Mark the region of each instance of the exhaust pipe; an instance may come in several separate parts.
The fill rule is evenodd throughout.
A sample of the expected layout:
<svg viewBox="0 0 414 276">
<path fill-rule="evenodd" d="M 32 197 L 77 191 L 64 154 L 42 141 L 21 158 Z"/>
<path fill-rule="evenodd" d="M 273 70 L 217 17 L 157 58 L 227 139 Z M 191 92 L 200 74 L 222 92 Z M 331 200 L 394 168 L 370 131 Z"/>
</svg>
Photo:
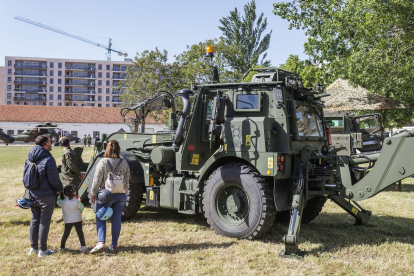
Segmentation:
<svg viewBox="0 0 414 276">
<path fill-rule="evenodd" d="M 180 144 L 184 130 L 184 124 L 188 115 L 189 115 L 190 111 L 191 103 L 190 105 L 189 97 L 194 94 L 192 90 L 187 89 L 183 89 L 177 93 L 180 94 L 183 104 L 183 109 L 174 140 L 172 145 L 172 149 L 176 151 L 177 151 L 180 145 Z"/>
</svg>

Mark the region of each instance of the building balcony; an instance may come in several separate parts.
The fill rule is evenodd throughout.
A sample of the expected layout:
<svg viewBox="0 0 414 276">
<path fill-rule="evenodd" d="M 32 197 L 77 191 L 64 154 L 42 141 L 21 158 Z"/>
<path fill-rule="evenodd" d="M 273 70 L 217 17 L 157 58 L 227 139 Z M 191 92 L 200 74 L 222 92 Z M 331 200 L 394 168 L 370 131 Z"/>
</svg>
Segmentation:
<svg viewBox="0 0 414 276">
<path fill-rule="evenodd" d="M 79 98 L 73 98 L 67 97 L 66 96 L 65 101 L 78 102 L 95 102 L 95 99 Z"/>
<path fill-rule="evenodd" d="M 45 65 L 28 65 L 18 64 L 14 64 L 14 68 L 21 68 L 36 69 L 47 69 L 47 66 Z"/>
<path fill-rule="evenodd" d="M 96 69 L 96 67 L 88 67 L 86 68 L 82 67 L 74 68 L 71 66 L 66 66 L 66 68 L 64 69 L 68 70 L 72 70 L 87 71 L 95 71 Z"/>
<path fill-rule="evenodd" d="M 127 68 L 123 68 L 115 66 L 114 66 L 112 71 L 115 72 L 126 72 L 127 70 Z"/>
<path fill-rule="evenodd" d="M 93 76 L 85 76 L 79 75 L 75 76 L 71 74 L 68 74 L 64 76 L 65 78 L 84 79 L 95 79 L 95 77 Z"/>
<path fill-rule="evenodd" d="M 79 91 L 65 90 L 65 93 L 76 94 L 92 95 L 95 95 L 95 91 L 94 90 L 88 91 Z"/>
<path fill-rule="evenodd" d="M 28 89 L 20 88 L 18 89 L 14 89 L 14 92 L 19 93 L 19 92 L 22 93 L 46 93 L 46 89 Z"/>
<path fill-rule="evenodd" d="M 14 75 L 17 76 L 40 76 L 47 77 L 46 71 L 45 73 L 38 72 L 40 73 L 35 73 L 15 72 Z"/>
<path fill-rule="evenodd" d="M 118 76 L 113 76 L 112 79 L 117 80 L 126 80 L 126 77 Z"/>
<path fill-rule="evenodd" d="M 15 79 L 14 84 L 18 84 L 25 85 L 23 84 L 32 85 L 45 85 L 47 84 L 46 80 L 44 81 L 22 81 L 16 80 Z"/>
<path fill-rule="evenodd" d="M 125 102 L 119 99 L 114 99 L 113 98 L 112 103 L 123 103 Z"/>
<path fill-rule="evenodd" d="M 14 100 L 17 101 L 46 101 L 46 97 L 14 97 Z"/>
</svg>

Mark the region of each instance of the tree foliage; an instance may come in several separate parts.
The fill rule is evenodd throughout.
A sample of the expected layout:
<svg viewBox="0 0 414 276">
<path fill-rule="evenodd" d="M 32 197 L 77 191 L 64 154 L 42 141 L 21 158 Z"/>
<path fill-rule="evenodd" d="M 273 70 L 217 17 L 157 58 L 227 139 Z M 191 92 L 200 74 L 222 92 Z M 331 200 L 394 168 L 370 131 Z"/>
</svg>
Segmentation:
<svg viewBox="0 0 414 276">
<path fill-rule="evenodd" d="M 245 5 L 244 8 L 245 15 L 241 16 L 237 9 L 230 11 L 230 16 L 220 19 L 221 26 L 218 27 L 223 33 L 227 45 L 237 46 L 240 50 L 239 55 L 227 56 L 231 66 L 239 72 L 245 73 L 250 68 L 256 65 L 264 65 L 265 67 L 270 65 L 270 61 L 266 59 L 267 54 L 266 52 L 269 47 L 270 40 L 272 31 L 271 31 L 262 38 L 262 35 L 267 26 L 267 18 L 264 18 L 264 14 L 262 12 L 258 18 L 256 12 L 256 5 L 254 0 L 252 2 Z M 261 54 L 263 56 L 259 62 Z"/>
<path fill-rule="evenodd" d="M 231 57 L 240 55 L 240 49 L 233 45 L 227 45 L 224 38 L 212 39 L 189 46 L 187 46 L 187 50 L 176 56 L 176 60 L 180 67 L 180 72 L 183 79 L 189 88 L 192 83 L 204 84 L 212 81 L 212 68 L 208 59 L 205 58 L 207 46 L 213 46 L 214 52 L 214 66 L 218 67 L 220 82 L 231 82 L 240 81 L 243 74 L 232 67 L 231 63 L 228 57 Z"/>
<path fill-rule="evenodd" d="M 140 54 L 138 52 L 137 54 L 132 62 L 133 65 L 128 69 L 125 83 L 121 84 L 117 89 L 122 89 L 122 85 L 126 87 L 121 95 L 122 100 L 128 105 L 134 105 L 145 100 L 156 96 L 159 91 L 176 91 L 181 89 L 184 85 L 182 79 L 179 65 L 177 62 L 171 63 L 167 63 L 168 59 L 168 54 L 166 50 L 160 51 L 157 47 L 155 50 L 151 51 L 146 50 Z"/>
<path fill-rule="evenodd" d="M 287 58 L 286 63 L 280 65 L 280 68 L 283 69 L 287 70 L 291 72 L 296 73 L 301 75 L 304 87 L 311 88 L 313 88 L 315 84 L 322 81 L 320 78 L 320 69 L 312 64 L 309 60 L 305 60 L 303 61 L 299 60 L 299 59 L 298 55 L 289 55 L 288 60 Z"/>
<path fill-rule="evenodd" d="M 414 2 L 410 0 L 379 1 L 375 0 L 294 0 L 287 3 L 275 3 L 273 13 L 290 22 L 290 28 L 304 29 L 309 37 L 305 45 L 305 52 L 318 60 L 327 61 L 321 70 L 326 83 L 332 82 L 339 77 L 344 77 L 373 92 L 414 106 L 414 74 L 412 74 L 414 67 Z M 412 118 L 413 114 L 412 110 L 405 110 L 403 113 L 408 117 L 394 116 L 385 116 L 385 125 L 402 126 Z"/>
</svg>

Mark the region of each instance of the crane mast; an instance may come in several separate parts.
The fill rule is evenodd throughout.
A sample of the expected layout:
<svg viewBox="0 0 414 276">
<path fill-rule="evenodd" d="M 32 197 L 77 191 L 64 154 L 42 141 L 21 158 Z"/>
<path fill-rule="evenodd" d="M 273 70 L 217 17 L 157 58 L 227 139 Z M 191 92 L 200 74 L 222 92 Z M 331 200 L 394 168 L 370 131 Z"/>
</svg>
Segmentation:
<svg viewBox="0 0 414 276">
<path fill-rule="evenodd" d="M 107 46 L 79 36 L 71 34 L 67 32 L 51 27 L 34 21 L 17 16 L 15 19 L 34 25 L 54 32 L 67 36 L 71 37 L 90 44 L 103 48 L 107 50 L 107 60 L 110 61 L 111 59 L 111 52 L 115 52 L 119 54 L 118 55 L 126 57 L 129 55 L 127 53 L 112 49 L 112 45 L 111 38 L 109 40 L 109 45 Z"/>
</svg>

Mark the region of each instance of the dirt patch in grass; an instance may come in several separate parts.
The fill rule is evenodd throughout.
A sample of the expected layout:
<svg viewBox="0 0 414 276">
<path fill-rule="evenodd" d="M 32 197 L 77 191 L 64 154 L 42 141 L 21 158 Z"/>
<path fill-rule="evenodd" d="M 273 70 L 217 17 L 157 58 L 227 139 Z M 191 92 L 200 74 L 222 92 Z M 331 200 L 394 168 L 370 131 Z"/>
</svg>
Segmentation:
<svg viewBox="0 0 414 276">
<path fill-rule="evenodd" d="M 158 209 L 143 206 L 133 219 L 123 223 L 119 244 L 119 251 L 116 255 L 106 251 L 98 255 L 85 255 L 77 251 L 80 246 L 76 233 L 72 232 L 67 243 L 71 250 L 64 253 L 59 252 L 47 258 L 26 255 L 30 247 L 29 236 L 30 210 L 25 210 L 15 207 L 15 199 L 23 194 L 23 186 L 21 182 L 23 164 L 30 148 L 2 147 L 0 151 L 0 184 L 2 188 L 0 223 L 0 246 L 2 269 L 0 274 L 5 275 L 98 275 L 229 275 L 414 275 L 414 182 L 411 178 L 403 180 L 403 192 L 392 192 L 392 187 L 373 198 L 360 203 L 366 208 L 374 212 L 368 227 L 353 227 L 354 220 L 332 202 L 327 202 L 322 212 L 315 221 L 301 227 L 300 242 L 300 249 L 306 252 L 305 260 L 285 259 L 278 256 L 283 247 L 282 240 L 289 226 L 285 223 L 276 223 L 263 239 L 255 241 L 240 240 L 216 235 L 208 226 L 203 215 L 191 216 L 180 214 L 173 210 Z M 89 250 L 97 242 L 94 215 L 92 209 L 85 209 L 83 216 L 85 237 Z M 64 223 L 52 223 L 50 232 L 48 246 L 53 249 L 59 248 L 64 227 Z M 53 148 L 52 154 L 60 165 L 61 148 Z M 82 158 L 88 162 L 92 153 L 92 149 L 87 149 Z M 108 223 L 107 246 L 111 243 L 110 223 Z M 61 215 L 61 209 L 56 208 L 53 219 Z"/>
</svg>

